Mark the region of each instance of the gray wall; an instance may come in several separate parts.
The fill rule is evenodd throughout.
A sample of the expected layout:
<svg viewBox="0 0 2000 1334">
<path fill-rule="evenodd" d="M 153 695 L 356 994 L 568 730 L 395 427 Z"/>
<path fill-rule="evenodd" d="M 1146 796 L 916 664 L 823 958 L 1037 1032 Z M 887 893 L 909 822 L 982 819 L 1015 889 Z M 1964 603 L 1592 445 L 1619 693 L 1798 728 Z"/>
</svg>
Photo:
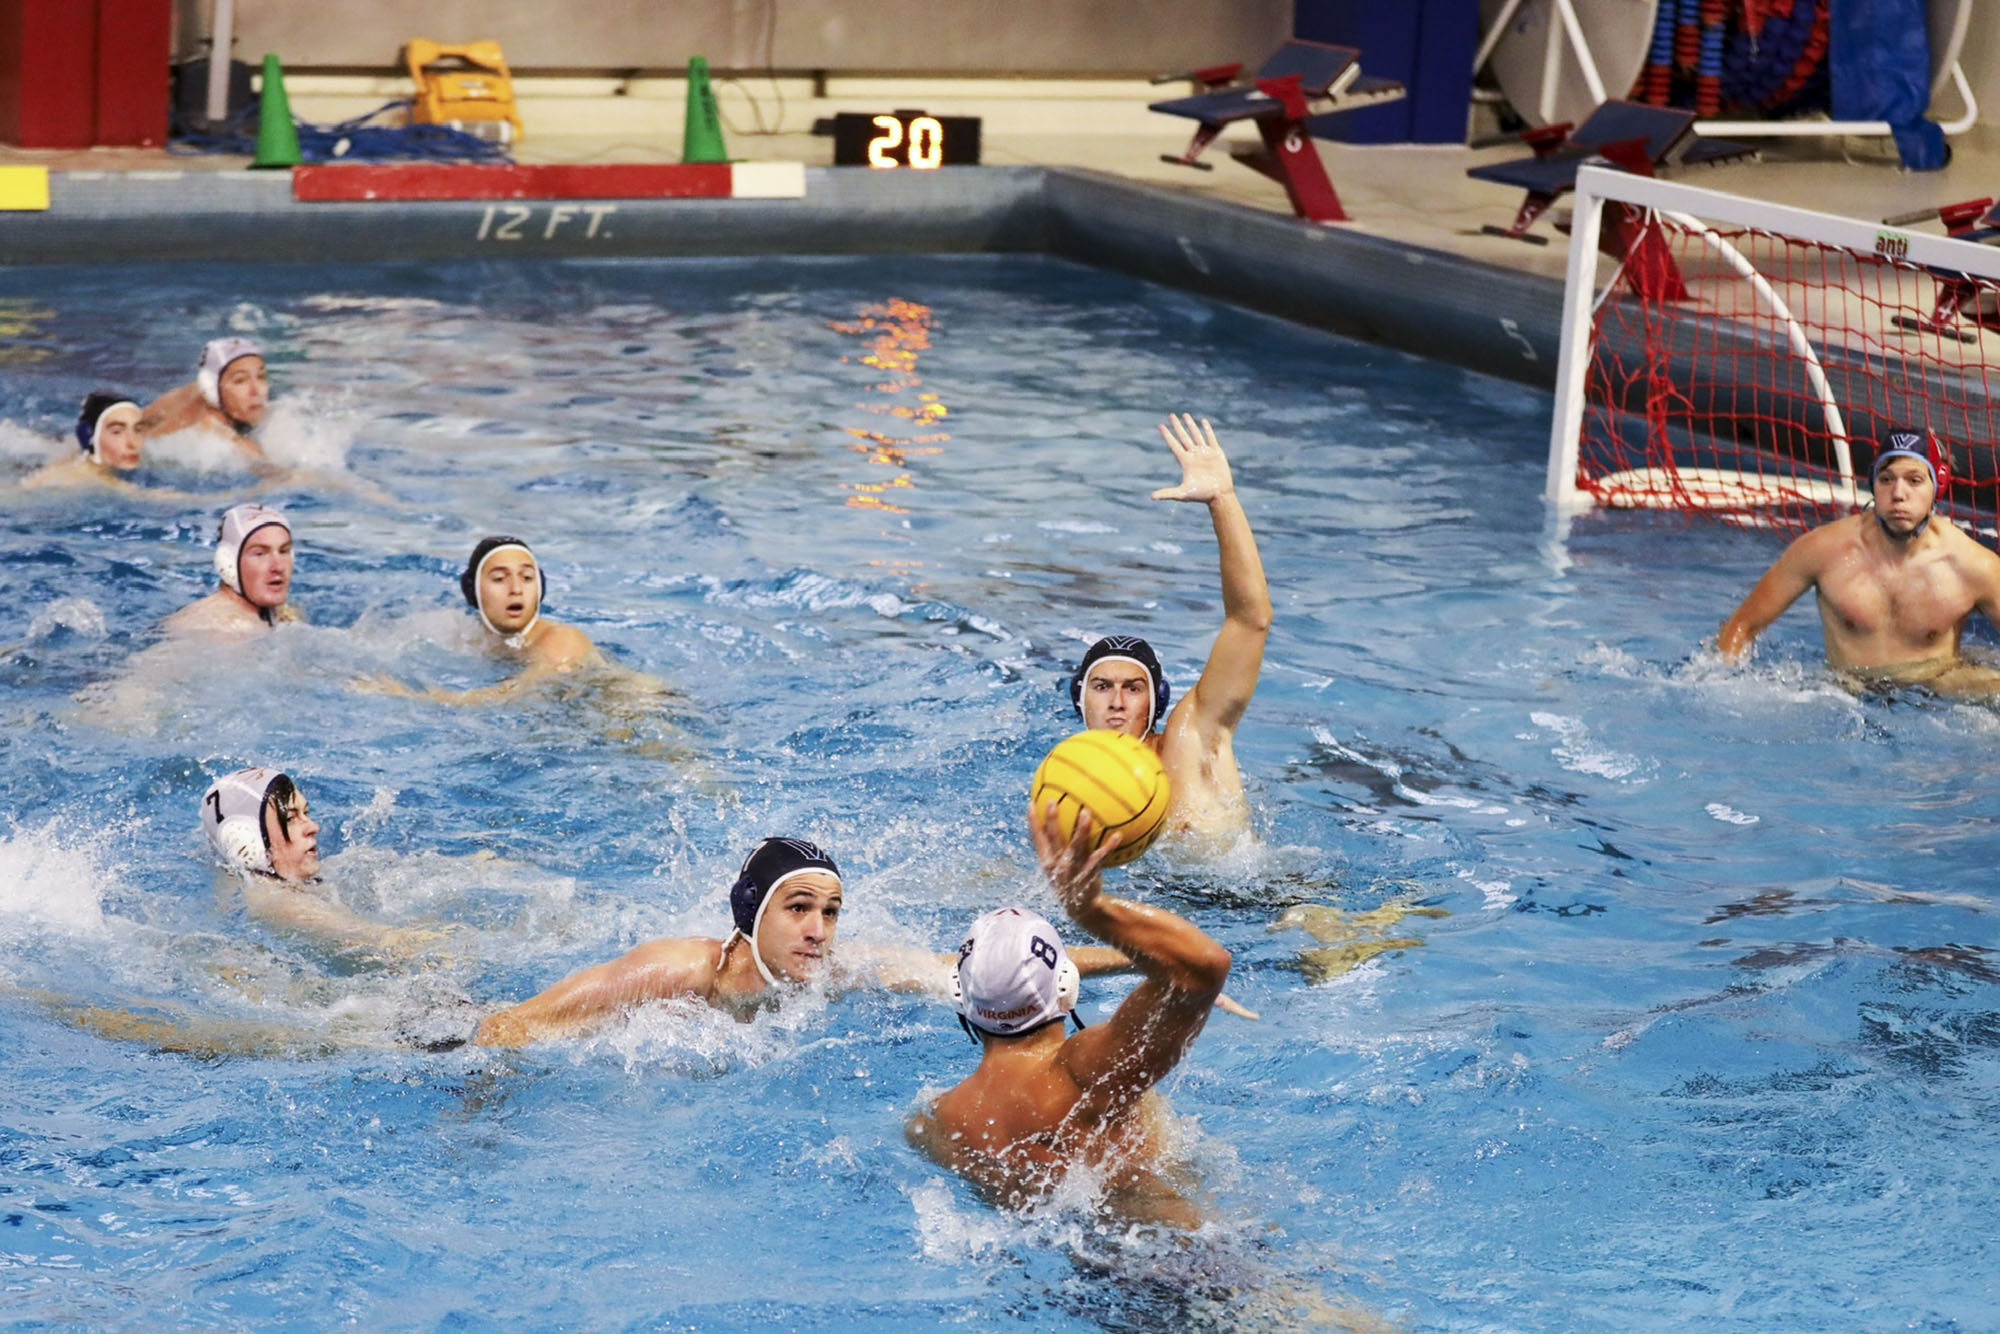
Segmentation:
<svg viewBox="0 0 2000 1334">
<path fill-rule="evenodd" d="M 684 67 L 690 55 L 704 55 L 713 69 L 910 73 L 1148 74 L 1233 59 L 1257 61 L 1290 32 L 1291 0 L 570 0 L 285 0 L 237 0 L 235 58 L 255 64 L 266 51 L 279 53 L 288 69 L 339 67 L 389 68 L 407 37 L 421 36 L 444 42 L 497 39 L 515 70 L 667 70 Z M 176 0 L 177 53 L 196 54 L 208 35 L 212 0 Z"/>
</svg>

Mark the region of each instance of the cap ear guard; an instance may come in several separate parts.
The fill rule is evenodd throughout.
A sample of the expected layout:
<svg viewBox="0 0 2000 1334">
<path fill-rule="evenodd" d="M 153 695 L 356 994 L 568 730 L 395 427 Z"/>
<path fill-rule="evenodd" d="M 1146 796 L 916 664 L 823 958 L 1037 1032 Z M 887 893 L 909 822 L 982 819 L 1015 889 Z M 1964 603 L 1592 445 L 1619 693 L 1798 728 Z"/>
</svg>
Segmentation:
<svg viewBox="0 0 2000 1334">
<path fill-rule="evenodd" d="M 1073 1014 L 1080 996 L 1080 970 L 1066 952 L 1057 970 L 1057 998 L 1059 1006 L 1064 1014 Z"/>
<path fill-rule="evenodd" d="M 259 823 L 243 817 L 226 818 L 212 833 L 211 838 L 217 848 L 235 869 L 247 871 L 262 869 L 268 862 L 263 833 Z"/>
<path fill-rule="evenodd" d="M 216 546 L 213 553 L 212 562 L 220 583 L 240 595 L 242 591 L 237 556 L 240 542 L 232 546 L 219 531 Z"/>
</svg>

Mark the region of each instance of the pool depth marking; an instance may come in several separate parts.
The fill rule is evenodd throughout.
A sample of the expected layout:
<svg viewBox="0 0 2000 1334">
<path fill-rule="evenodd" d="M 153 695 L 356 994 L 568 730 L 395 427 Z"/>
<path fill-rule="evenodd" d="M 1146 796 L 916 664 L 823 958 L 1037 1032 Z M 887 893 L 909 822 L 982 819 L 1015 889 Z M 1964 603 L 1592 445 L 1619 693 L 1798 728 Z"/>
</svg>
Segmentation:
<svg viewBox="0 0 2000 1334">
<path fill-rule="evenodd" d="M 605 218 L 616 212 L 618 205 L 610 203 L 581 205 L 553 204 L 547 206 L 547 221 L 539 230 L 540 239 L 549 240 L 581 214 L 587 219 L 583 235 L 585 239 L 609 239 L 611 230 L 603 225 Z M 477 240 L 517 241 L 526 239 L 536 230 L 530 227 L 525 234 L 522 228 L 534 217 L 535 207 L 524 204 L 489 205 L 483 211 L 476 235 Z"/>
</svg>

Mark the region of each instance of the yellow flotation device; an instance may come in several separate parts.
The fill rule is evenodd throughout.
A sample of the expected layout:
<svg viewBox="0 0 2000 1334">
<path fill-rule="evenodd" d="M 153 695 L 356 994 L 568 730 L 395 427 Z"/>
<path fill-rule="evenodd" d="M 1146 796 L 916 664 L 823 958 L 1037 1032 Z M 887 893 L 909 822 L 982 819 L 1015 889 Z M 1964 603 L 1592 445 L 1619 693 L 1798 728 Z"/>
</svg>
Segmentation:
<svg viewBox="0 0 2000 1334">
<path fill-rule="evenodd" d="M 523 127 L 515 103 L 509 68 L 499 43 L 489 40 L 453 45 L 412 37 L 404 48 L 405 63 L 417 90 L 411 121 L 444 124 L 507 144 L 520 137 Z"/>
</svg>

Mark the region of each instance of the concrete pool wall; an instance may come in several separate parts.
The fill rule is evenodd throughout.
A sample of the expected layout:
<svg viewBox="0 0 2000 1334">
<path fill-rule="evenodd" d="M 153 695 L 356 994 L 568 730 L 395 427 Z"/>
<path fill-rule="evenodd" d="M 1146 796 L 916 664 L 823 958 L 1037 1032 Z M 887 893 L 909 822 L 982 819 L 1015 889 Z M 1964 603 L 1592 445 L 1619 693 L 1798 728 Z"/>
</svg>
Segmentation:
<svg viewBox="0 0 2000 1334">
<path fill-rule="evenodd" d="M 1021 166 L 947 169 L 919 174 L 808 167 L 803 200 L 662 199 L 297 203 L 288 172 L 226 171 L 52 172 L 48 212 L 0 214 L 0 263 L 14 265 L 150 263 L 163 261 L 382 262 L 525 257 L 690 257 L 928 253 L 1041 253 L 1097 266 L 1408 352 L 1532 384 L 1554 383 L 1562 298 L 1560 283 L 1348 228 L 1324 226 L 1078 169 Z"/>
</svg>

